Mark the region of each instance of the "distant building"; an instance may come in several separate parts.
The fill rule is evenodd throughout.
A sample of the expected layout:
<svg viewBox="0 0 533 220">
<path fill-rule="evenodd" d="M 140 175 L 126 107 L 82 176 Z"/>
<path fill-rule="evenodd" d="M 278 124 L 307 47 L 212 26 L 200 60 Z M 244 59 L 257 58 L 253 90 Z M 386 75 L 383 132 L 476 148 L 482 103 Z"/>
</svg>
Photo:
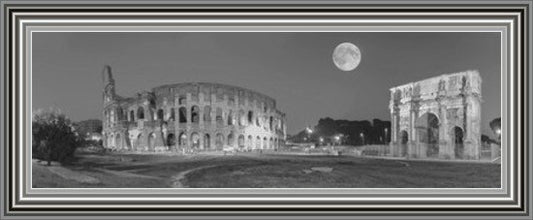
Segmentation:
<svg viewBox="0 0 533 220">
<path fill-rule="evenodd" d="M 275 149 L 284 144 L 286 135 L 285 114 L 276 108 L 276 101 L 272 98 L 254 91 L 238 87 L 213 83 L 182 83 L 165 85 L 154 88 L 150 91 L 139 92 L 135 97 L 120 97 L 115 92 L 115 84 L 110 67 L 106 66 L 103 73 L 105 87 L 103 95 L 104 102 L 103 113 L 103 139 L 104 147 L 108 148 L 132 151 L 176 151 L 185 149 L 222 151 L 225 147 L 231 147 L 242 150 L 263 149 Z"/>
<path fill-rule="evenodd" d="M 101 136 L 102 128 L 102 121 L 98 119 L 90 119 L 88 120 L 81 121 L 75 123 L 75 130 L 78 135 L 81 135 L 86 140 L 93 140 L 98 141 L 102 139 L 102 134 Z"/>
<path fill-rule="evenodd" d="M 396 87 L 390 89 L 391 95 L 390 108 L 392 123 L 392 134 L 391 151 L 393 156 L 412 158 L 466 159 L 471 160 L 480 160 L 481 136 L 480 129 L 481 77 L 477 71 L 466 71 L 457 73 L 447 74 Z"/>
</svg>

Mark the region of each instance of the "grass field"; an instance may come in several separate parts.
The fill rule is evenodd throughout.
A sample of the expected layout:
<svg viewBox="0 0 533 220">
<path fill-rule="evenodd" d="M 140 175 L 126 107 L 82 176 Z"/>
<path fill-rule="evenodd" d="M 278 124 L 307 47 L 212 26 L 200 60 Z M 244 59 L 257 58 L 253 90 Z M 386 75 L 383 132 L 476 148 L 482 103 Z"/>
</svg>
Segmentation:
<svg viewBox="0 0 533 220">
<path fill-rule="evenodd" d="M 309 156 L 256 154 L 222 155 L 197 155 L 191 156 L 171 155 L 111 154 L 81 154 L 75 164 L 60 169 L 34 163 L 32 167 L 32 187 L 68 187 L 73 188 L 84 187 L 109 188 L 118 187 L 159 188 L 168 187 L 219 188 L 406 188 L 500 188 L 500 164 L 455 162 L 417 161 L 407 161 L 365 158 L 346 156 Z M 331 168 L 331 172 L 312 171 L 318 167 Z M 96 179 L 98 182 L 87 183 L 84 178 Z"/>
</svg>

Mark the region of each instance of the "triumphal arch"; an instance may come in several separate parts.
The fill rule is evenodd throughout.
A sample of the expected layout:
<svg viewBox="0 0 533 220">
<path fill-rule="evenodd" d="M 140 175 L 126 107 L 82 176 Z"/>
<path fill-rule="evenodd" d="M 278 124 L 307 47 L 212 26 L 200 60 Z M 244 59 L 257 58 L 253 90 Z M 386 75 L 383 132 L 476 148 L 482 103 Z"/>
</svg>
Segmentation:
<svg viewBox="0 0 533 220">
<path fill-rule="evenodd" d="M 480 156 L 481 141 L 480 126 L 481 78 L 478 71 L 471 70 L 463 72 L 442 75 L 416 82 L 410 83 L 396 87 L 390 89 L 391 97 L 389 106 L 391 114 L 392 129 L 391 154 L 396 157 L 452 159 L 478 160 Z"/>
</svg>

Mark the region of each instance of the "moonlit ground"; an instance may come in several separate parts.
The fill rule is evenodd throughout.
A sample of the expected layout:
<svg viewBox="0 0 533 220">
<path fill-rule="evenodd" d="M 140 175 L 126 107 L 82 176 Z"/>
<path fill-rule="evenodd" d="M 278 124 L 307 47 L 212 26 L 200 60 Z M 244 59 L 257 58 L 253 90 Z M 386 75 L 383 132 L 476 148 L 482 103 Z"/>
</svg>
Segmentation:
<svg viewBox="0 0 533 220">
<path fill-rule="evenodd" d="M 462 187 L 487 188 L 500 187 L 500 164 L 454 162 L 402 161 L 354 157 L 350 156 L 306 156 L 246 153 L 225 156 L 221 154 L 216 155 L 172 156 L 161 155 L 119 154 L 114 153 L 105 155 L 87 153 L 79 155 L 78 163 L 64 167 L 81 177 L 91 177 L 97 179 L 99 183 L 84 183 L 83 179 L 75 178 L 66 179 L 51 171 L 49 167 L 34 163 L 32 171 L 32 187 L 91 187 L 95 188 L 110 187 L 126 188 L 131 187 L 150 188 L 177 187 L 252 188 L 303 188 L 402 188 L 406 187 L 423 188 L 431 187 L 454 188 Z M 308 172 L 314 167 L 332 168 L 332 172 L 322 172 L 318 171 Z"/>
</svg>

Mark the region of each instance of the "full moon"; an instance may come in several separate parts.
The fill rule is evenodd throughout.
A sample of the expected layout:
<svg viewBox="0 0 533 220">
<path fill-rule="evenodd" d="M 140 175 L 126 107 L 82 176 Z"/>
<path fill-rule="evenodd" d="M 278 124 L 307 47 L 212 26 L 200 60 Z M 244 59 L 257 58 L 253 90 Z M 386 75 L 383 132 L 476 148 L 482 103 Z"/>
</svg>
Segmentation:
<svg viewBox="0 0 533 220">
<path fill-rule="evenodd" d="M 333 61 L 334 63 L 340 70 L 345 71 L 351 71 L 355 69 L 359 64 L 361 60 L 361 54 L 359 48 L 353 44 L 348 42 L 344 42 L 344 43 L 339 44 L 335 49 L 333 53 Z"/>
</svg>

